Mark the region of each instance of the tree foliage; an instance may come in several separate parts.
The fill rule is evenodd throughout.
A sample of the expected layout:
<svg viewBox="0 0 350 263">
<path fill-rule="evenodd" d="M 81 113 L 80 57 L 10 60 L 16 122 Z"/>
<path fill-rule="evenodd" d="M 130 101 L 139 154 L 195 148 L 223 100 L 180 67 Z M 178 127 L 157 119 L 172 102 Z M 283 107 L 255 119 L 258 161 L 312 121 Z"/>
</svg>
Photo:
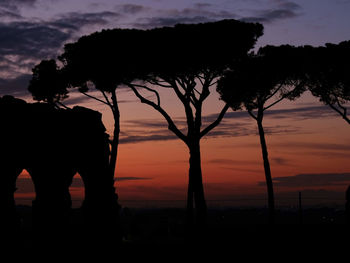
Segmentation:
<svg viewBox="0 0 350 263">
<path fill-rule="evenodd" d="M 34 67 L 32 71 L 32 78 L 29 85 L 28 89 L 31 93 L 34 99 L 34 100 L 43 101 L 53 104 L 59 103 L 68 97 L 68 92 L 64 76 L 59 69 L 57 65 L 55 60 L 51 59 L 52 60 L 44 60 Z"/>
<path fill-rule="evenodd" d="M 323 47 L 319 47 L 315 48 L 308 53 L 309 62 L 305 77 L 308 83 L 308 87 L 312 94 L 320 99 L 320 101 L 329 106 L 338 113 L 350 124 L 350 120 L 347 115 L 347 111 L 345 104 L 350 101 L 350 41 L 345 41 L 338 44 L 327 44 Z"/>
<path fill-rule="evenodd" d="M 263 27 L 259 24 L 245 23 L 234 20 L 224 20 L 218 22 L 198 24 L 179 24 L 173 27 L 165 27 L 148 30 L 126 29 L 119 29 L 103 30 L 81 38 L 76 42 L 65 45 L 64 53 L 59 58 L 63 63 L 72 85 L 86 88 L 86 82 L 90 81 L 100 88 L 107 91 L 119 84 L 129 83 L 135 79 L 151 81 L 158 78 L 174 75 L 179 76 L 197 75 L 208 71 L 216 72 L 223 70 L 237 58 L 246 54 L 254 45 L 258 37 L 262 35 Z"/>
<path fill-rule="evenodd" d="M 235 67 L 225 72 L 224 77 L 219 80 L 217 90 L 224 101 L 229 104 L 233 110 L 245 109 L 251 112 L 260 108 L 266 110 L 286 98 L 291 100 L 297 98 L 305 89 L 306 82 L 303 77 L 304 72 L 305 58 L 304 54 L 305 50 L 311 47 L 295 47 L 288 45 L 282 46 L 267 46 L 260 48 L 256 54 L 252 53 L 246 59 L 235 65 Z"/>
</svg>

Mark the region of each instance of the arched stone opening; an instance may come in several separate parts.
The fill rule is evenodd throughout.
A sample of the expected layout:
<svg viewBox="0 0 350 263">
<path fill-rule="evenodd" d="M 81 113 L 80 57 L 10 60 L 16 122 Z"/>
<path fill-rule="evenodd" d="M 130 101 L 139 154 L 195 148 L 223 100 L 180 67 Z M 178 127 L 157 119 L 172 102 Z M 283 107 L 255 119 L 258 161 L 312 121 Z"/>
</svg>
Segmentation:
<svg viewBox="0 0 350 263">
<path fill-rule="evenodd" d="M 74 176 L 72 180 L 72 183 L 69 188 L 69 192 L 71 196 L 72 202 L 72 208 L 74 209 L 81 208 L 82 205 L 85 198 L 85 189 L 84 182 L 80 174 L 77 172 Z"/>
<path fill-rule="evenodd" d="M 32 202 L 35 198 L 35 189 L 34 184 L 31 177 L 29 173 L 26 169 L 23 169 L 18 176 L 16 182 L 16 190 L 14 194 L 15 202 L 17 206 L 31 206 Z"/>
</svg>

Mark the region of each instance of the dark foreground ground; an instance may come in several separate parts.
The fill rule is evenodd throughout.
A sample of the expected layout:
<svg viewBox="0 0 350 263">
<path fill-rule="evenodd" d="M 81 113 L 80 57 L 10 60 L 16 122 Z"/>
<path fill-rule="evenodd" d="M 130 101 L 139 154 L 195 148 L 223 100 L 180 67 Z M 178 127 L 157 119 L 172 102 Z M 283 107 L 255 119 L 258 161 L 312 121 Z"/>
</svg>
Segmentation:
<svg viewBox="0 0 350 263">
<path fill-rule="evenodd" d="M 320 249 L 344 245 L 349 246 L 350 233 L 349 226 L 346 222 L 344 210 L 332 208 L 314 208 L 304 209 L 302 214 L 296 209 L 282 209 L 277 211 L 275 225 L 270 227 L 267 223 L 267 209 L 259 208 L 240 209 L 236 208 L 209 209 L 207 224 L 205 228 L 194 231 L 189 235 L 184 223 L 185 209 L 123 209 L 122 216 L 123 241 L 119 244 L 109 235 L 92 236 L 81 225 L 81 214 L 79 209 L 73 210 L 70 229 L 57 237 L 52 235 L 49 231 L 39 235 L 32 230 L 31 223 L 31 207 L 22 206 L 17 208 L 22 218 L 22 228 L 15 235 L 11 242 L 6 242 L 6 247 L 11 247 L 23 254 L 35 251 L 40 252 L 54 249 L 56 256 L 68 251 L 91 251 L 104 248 L 110 253 L 121 251 L 128 251 L 132 257 L 136 248 L 147 248 L 151 251 L 159 253 L 171 250 L 172 257 L 176 257 L 178 248 L 190 248 L 195 246 L 201 248 L 201 253 L 210 251 L 215 247 L 230 247 L 224 252 L 235 253 L 248 250 L 256 254 L 255 248 L 278 247 L 293 253 L 303 248 L 314 247 Z"/>
</svg>

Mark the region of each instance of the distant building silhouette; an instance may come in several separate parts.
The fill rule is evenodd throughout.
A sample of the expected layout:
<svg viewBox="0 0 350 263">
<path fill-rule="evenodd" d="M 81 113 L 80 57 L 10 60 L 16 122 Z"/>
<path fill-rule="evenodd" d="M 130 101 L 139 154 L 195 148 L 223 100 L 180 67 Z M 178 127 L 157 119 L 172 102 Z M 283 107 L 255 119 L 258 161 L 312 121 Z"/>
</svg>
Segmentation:
<svg viewBox="0 0 350 263">
<path fill-rule="evenodd" d="M 345 206 L 346 212 L 346 221 L 349 225 L 350 223 L 350 186 L 349 186 L 346 191 L 346 202 Z"/>
</svg>

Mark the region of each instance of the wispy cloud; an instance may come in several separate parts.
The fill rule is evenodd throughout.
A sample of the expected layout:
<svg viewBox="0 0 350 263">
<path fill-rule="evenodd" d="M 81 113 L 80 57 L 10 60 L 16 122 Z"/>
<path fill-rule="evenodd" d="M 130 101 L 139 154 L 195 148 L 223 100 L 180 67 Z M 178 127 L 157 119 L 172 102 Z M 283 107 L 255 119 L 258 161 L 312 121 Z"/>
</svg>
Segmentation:
<svg viewBox="0 0 350 263">
<path fill-rule="evenodd" d="M 307 149 L 319 151 L 336 151 L 349 152 L 350 150 L 350 144 L 348 143 L 340 144 L 336 143 L 318 142 L 296 142 L 298 141 L 293 142 L 289 141 L 290 142 L 281 142 L 277 145 L 279 145 L 282 147 L 297 148 L 303 149 Z"/>
<path fill-rule="evenodd" d="M 243 21 L 249 22 L 272 23 L 276 21 L 288 19 L 297 17 L 301 15 L 300 11 L 302 10 L 301 6 L 295 3 L 290 1 L 278 0 L 273 0 L 270 2 L 274 5 L 272 7 L 268 9 L 260 10 L 253 11 L 253 12 L 252 16 L 244 17 L 240 19 Z"/>
<path fill-rule="evenodd" d="M 0 22 L 0 81 L 3 85 L 0 86 L 0 95 L 9 94 L 13 95 L 24 94 L 28 94 L 27 90 L 28 82 L 24 83 L 23 80 L 28 80 L 27 76 L 31 74 L 31 70 L 41 59 L 55 58 L 62 49 L 63 45 L 68 42 L 73 40 L 83 29 L 88 27 L 89 29 L 101 27 L 107 25 L 112 20 L 116 20 L 120 17 L 119 13 L 107 11 L 95 12 L 86 13 L 72 12 L 59 15 L 48 21 L 44 21 L 37 19 L 22 18 L 19 14 L 16 21 Z M 0 7 L 0 17 L 4 11 Z M 15 8 L 10 5 L 10 11 Z M 34 1 L 28 1 L 28 3 L 34 3 Z M 21 82 L 16 81 L 22 80 Z"/>
<path fill-rule="evenodd" d="M 37 0 L 1 0 L 0 3 L 0 18 L 2 22 L 19 21 L 24 19 L 24 18 L 21 13 L 21 9 L 35 7 Z"/>
<path fill-rule="evenodd" d="M 153 10 L 153 16 L 142 16 L 137 19 L 132 25 L 133 27 L 142 28 L 151 28 L 167 26 L 172 26 L 176 24 L 182 23 L 199 23 L 210 22 L 223 19 L 237 19 L 238 15 L 234 12 L 222 9 L 215 8 L 212 4 L 206 3 L 195 3 L 188 7 L 180 9 L 163 9 Z"/>
<path fill-rule="evenodd" d="M 18 97 L 25 96 L 27 93 L 27 89 L 30 78 L 31 80 L 31 75 L 27 74 L 24 74 L 12 79 L 10 79 L 0 78 L 0 94 L 11 94 Z"/>
<path fill-rule="evenodd" d="M 33 7 L 37 2 L 37 0 L 1 0 L 0 3 L 0 9 L 5 9 L 17 12 L 19 12 L 19 8 L 24 7 Z"/>
<path fill-rule="evenodd" d="M 276 186 L 291 187 L 326 187 L 333 186 L 346 185 L 350 184 L 350 173 L 312 173 L 308 174 L 298 174 L 293 176 L 283 177 L 277 177 L 273 178 L 273 181 Z M 265 182 L 262 182 L 260 184 L 264 186 Z"/>
<path fill-rule="evenodd" d="M 286 166 L 291 164 L 289 162 L 286 158 L 278 157 L 274 157 L 272 158 L 271 159 L 272 163 L 282 166 Z"/>
<path fill-rule="evenodd" d="M 140 4 L 118 4 L 108 10 L 103 4 L 94 5 L 94 10 L 90 4 L 90 12 L 74 11 L 58 14 L 44 20 L 40 18 L 24 17 L 21 12 L 24 8 L 37 7 L 37 0 L 1 0 L 0 5 L 0 17 L 3 18 L 0 24 L 0 77 L 2 81 L 19 78 L 24 79 L 23 74 L 31 74 L 31 70 L 41 59 L 56 58 L 65 43 L 73 41 L 82 34 L 90 33 L 105 27 L 113 27 L 120 25 L 127 27 L 149 28 L 174 25 L 178 23 L 194 23 L 214 21 L 224 19 L 250 19 L 238 14 L 232 9 L 212 4 L 201 2 L 190 4 L 186 7 L 177 9 L 164 8 L 162 9 Z M 258 15 L 260 20 L 273 21 L 291 16 L 301 8 L 291 1 L 270 1 L 271 9 L 251 11 L 253 16 Z M 0 87 L 0 94 L 7 92 L 13 94 L 26 93 L 26 86 L 12 86 L 11 90 Z"/>
<path fill-rule="evenodd" d="M 154 178 L 144 177 L 118 177 L 117 176 L 116 181 L 133 181 L 138 180 L 136 181 L 141 180 L 151 180 Z"/>
<path fill-rule="evenodd" d="M 270 109 L 265 112 L 264 116 L 269 119 L 273 118 L 280 119 L 291 118 L 294 120 L 298 120 L 315 119 L 320 118 L 333 117 L 337 115 L 334 111 L 327 106 L 323 105 L 318 106 L 312 106 L 302 107 L 287 109 Z M 226 113 L 225 118 L 226 120 L 231 119 L 249 119 L 251 118 L 247 112 L 247 111 L 230 111 Z M 217 114 L 212 114 L 204 117 L 204 121 L 211 122 L 217 118 Z"/>
<path fill-rule="evenodd" d="M 256 161 L 246 160 L 229 159 L 225 159 L 222 158 L 218 159 L 211 159 L 206 162 L 211 163 L 226 165 L 259 165 L 260 163 Z"/>
<path fill-rule="evenodd" d="M 121 138 L 119 142 L 120 144 L 137 143 L 143 142 L 158 141 L 163 141 L 174 140 L 178 139 L 175 135 L 170 133 L 166 134 L 159 134 L 155 133 L 157 134 L 145 135 L 128 135 Z"/>
<path fill-rule="evenodd" d="M 166 122 L 162 119 L 142 119 L 124 122 L 126 129 L 122 135 L 121 143 L 131 143 L 151 141 L 174 140 L 178 138 L 169 131 L 168 131 Z M 221 124 L 209 133 L 205 138 L 230 137 L 249 136 L 253 136 L 257 135 L 257 127 L 255 122 L 246 111 L 240 111 L 232 112 L 226 114 Z M 265 115 L 265 119 L 281 119 L 298 120 L 317 119 L 331 117 L 335 117 L 335 113 L 326 106 L 314 106 L 289 109 L 268 110 Z M 286 134 L 304 134 L 308 132 L 293 124 L 281 124 L 273 125 L 265 124 L 265 134 L 275 135 Z M 309 147 L 311 150 L 316 148 L 321 149 L 328 150 L 333 147 L 338 150 L 348 148 L 342 145 L 303 143 L 294 142 L 291 147 Z M 217 114 L 210 114 L 203 117 L 203 128 L 217 118 Z M 176 118 L 175 121 L 183 132 L 186 133 L 186 123 L 185 118 Z M 283 164 L 283 160 L 274 160 L 281 165 L 286 165 L 286 161 Z M 147 130 L 147 135 L 144 134 L 143 130 Z"/>
<path fill-rule="evenodd" d="M 27 22 L 13 22 L 9 23 L 0 23 L 0 56 L 10 55 L 15 56 L 23 56 L 26 58 L 44 58 L 49 55 L 54 55 L 64 42 L 70 38 L 69 34 L 49 25 L 43 23 Z"/>
<path fill-rule="evenodd" d="M 154 141 L 161 141 L 176 140 L 179 138 L 167 129 L 167 125 L 163 122 L 158 129 L 147 130 L 147 126 L 148 127 L 156 127 L 160 124 L 159 120 L 154 120 L 154 124 L 147 124 L 144 126 L 140 126 L 138 130 L 124 130 L 121 135 L 120 144 L 134 143 Z M 254 123 L 246 124 L 248 123 L 226 123 L 220 125 L 206 135 L 204 139 L 228 137 L 235 137 L 257 135 L 257 129 Z M 275 126 L 266 126 L 265 128 L 266 134 L 272 134 L 276 135 L 283 134 L 298 134 L 302 131 L 300 128 L 290 125 L 277 125 Z M 145 131 L 148 130 L 146 136 L 144 131 Z"/>
<path fill-rule="evenodd" d="M 250 15 L 243 15 L 238 12 L 237 13 L 229 9 L 220 8 L 207 3 L 197 3 L 189 7 L 181 9 L 165 9 L 157 10 L 152 17 L 146 16 L 138 18 L 132 25 L 132 26 L 140 28 L 150 28 L 166 26 L 171 26 L 180 23 L 198 23 L 209 22 L 224 19 L 238 19 L 242 21 L 249 22 L 271 23 L 282 20 L 298 17 L 301 13 L 301 6 L 291 1 L 274 0 L 269 1 L 269 8 L 252 10 L 245 10 L 245 13 L 250 13 Z"/>
<path fill-rule="evenodd" d="M 68 29 L 75 31 L 80 31 L 82 27 L 91 26 L 104 26 L 110 23 L 110 19 L 116 20 L 120 18 L 121 14 L 117 12 L 107 11 L 103 11 L 99 12 L 89 12 L 85 13 L 79 12 L 71 12 L 60 15 L 56 18 L 51 21 L 49 21 L 49 25 L 63 30 Z"/>
<path fill-rule="evenodd" d="M 147 6 L 136 4 L 118 4 L 120 5 L 116 5 L 114 9 L 118 12 L 119 12 L 124 15 L 128 14 L 133 15 L 143 12 L 149 11 L 151 8 Z"/>
</svg>

